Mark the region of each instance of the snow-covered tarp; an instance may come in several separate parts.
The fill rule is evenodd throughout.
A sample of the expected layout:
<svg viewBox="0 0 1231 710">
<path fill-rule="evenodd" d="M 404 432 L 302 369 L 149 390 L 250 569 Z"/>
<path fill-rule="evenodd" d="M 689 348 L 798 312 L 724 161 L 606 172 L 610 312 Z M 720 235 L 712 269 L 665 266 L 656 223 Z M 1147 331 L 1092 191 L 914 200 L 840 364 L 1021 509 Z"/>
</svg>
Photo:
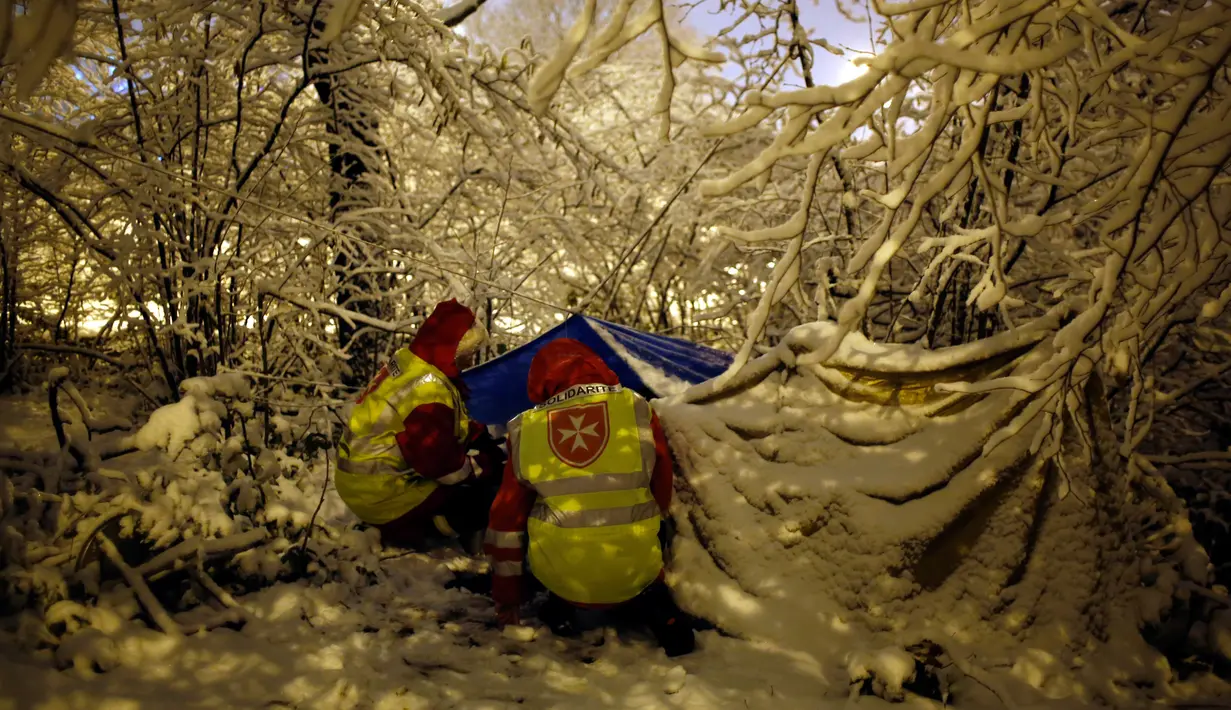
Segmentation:
<svg viewBox="0 0 1231 710">
<path fill-rule="evenodd" d="M 903 649 L 925 641 L 943 647 L 956 667 L 977 676 L 1001 669 L 993 686 L 1004 699 L 1042 695 L 1125 702 L 1141 691 L 1165 695 L 1174 675 L 1162 653 L 1144 639 L 1158 641 L 1169 620 L 1199 618 L 1197 589 L 1209 586 L 1208 558 L 1191 537 L 1185 511 L 1163 479 L 1119 454 L 1101 392 L 1083 392 L 1085 421 L 1070 421 L 1056 442 L 1050 408 L 1033 406 L 1050 392 L 1010 388 L 985 390 L 960 384 L 1024 376 L 1048 358 L 1051 346 L 1042 329 L 1011 331 L 971 345 L 931 351 L 911 346 L 878 345 L 851 334 L 824 363 L 808 357 L 840 336 L 836 324 L 817 323 L 795 329 L 776 349 L 733 374 L 656 403 L 681 467 L 684 488 L 674 512 L 681 525 L 669 578 L 687 609 L 716 621 L 724 631 L 791 650 L 829 676 L 866 677 L 877 663 L 892 685 Z M 1183 623 L 1183 632 L 1216 646 L 1213 625 Z"/>
</svg>

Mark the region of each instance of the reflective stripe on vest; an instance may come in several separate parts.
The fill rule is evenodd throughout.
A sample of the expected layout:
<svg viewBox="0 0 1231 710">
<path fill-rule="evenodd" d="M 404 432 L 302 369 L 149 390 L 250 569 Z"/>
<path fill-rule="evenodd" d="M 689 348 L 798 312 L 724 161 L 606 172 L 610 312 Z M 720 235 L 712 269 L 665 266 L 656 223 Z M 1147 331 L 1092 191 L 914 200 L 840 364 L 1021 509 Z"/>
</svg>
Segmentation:
<svg viewBox="0 0 1231 710">
<path fill-rule="evenodd" d="M 661 514 L 656 501 L 652 500 L 629 506 L 562 511 L 539 501 L 530 516 L 559 528 L 588 528 L 629 524 L 646 520 L 660 518 Z"/>
<path fill-rule="evenodd" d="M 396 439 L 406 417 L 417 407 L 431 403 L 447 404 L 457 413 L 454 432 L 459 441 L 465 442 L 468 418 L 460 393 L 447 376 L 406 349 L 399 349 L 389 363 L 384 366 L 353 408 L 338 451 L 336 486 L 339 494 L 355 514 L 366 523 L 379 524 L 391 521 L 420 505 L 437 486 L 438 482 L 416 475 L 406 464 Z"/>
<path fill-rule="evenodd" d="M 548 589 L 567 600 L 582 603 L 619 603 L 634 597 L 656 578 L 663 564 L 657 535 L 662 515 L 649 487 L 656 457 L 650 407 L 644 399 L 632 391 L 599 385 L 583 385 L 569 390 L 511 421 L 509 427 L 510 458 L 516 477 L 538 494 L 528 522 L 528 562 L 533 573 Z"/>
</svg>

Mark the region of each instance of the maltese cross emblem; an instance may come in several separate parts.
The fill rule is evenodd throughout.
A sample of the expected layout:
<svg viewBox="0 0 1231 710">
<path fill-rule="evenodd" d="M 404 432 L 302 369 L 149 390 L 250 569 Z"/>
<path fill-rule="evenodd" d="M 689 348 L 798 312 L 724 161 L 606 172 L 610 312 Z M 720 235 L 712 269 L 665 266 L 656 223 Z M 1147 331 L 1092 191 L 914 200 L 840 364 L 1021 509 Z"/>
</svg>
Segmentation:
<svg viewBox="0 0 1231 710">
<path fill-rule="evenodd" d="M 599 458 L 609 442 L 608 410 L 606 401 L 597 403 L 564 408 L 548 412 L 548 437 L 552 452 L 563 462 L 574 468 L 584 468 Z"/>
</svg>

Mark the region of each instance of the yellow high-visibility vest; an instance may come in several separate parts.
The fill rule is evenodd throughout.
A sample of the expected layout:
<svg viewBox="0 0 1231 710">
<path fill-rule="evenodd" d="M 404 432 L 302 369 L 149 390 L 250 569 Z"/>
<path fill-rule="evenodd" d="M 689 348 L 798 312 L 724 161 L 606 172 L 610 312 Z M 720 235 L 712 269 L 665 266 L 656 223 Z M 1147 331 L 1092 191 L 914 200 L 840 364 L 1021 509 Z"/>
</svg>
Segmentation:
<svg viewBox="0 0 1231 710">
<path fill-rule="evenodd" d="M 510 457 L 517 478 L 538 495 L 528 521 L 528 563 L 533 574 L 551 591 L 568 601 L 595 604 L 619 603 L 635 597 L 657 577 L 663 565 L 658 535 L 662 513 L 649 488 L 656 456 L 649 404 L 635 392 L 605 385 L 577 385 L 518 417 L 509 424 Z"/>
<path fill-rule="evenodd" d="M 414 473 L 402 456 L 395 435 L 402 430 L 405 418 L 418 406 L 431 403 L 447 404 L 457 413 L 454 432 L 460 443 L 466 440 L 468 418 L 461 395 L 450 379 L 435 367 L 403 348 L 385 365 L 353 408 L 346 431 L 338 450 L 335 484 L 341 498 L 361 520 L 371 524 L 380 524 L 394 520 L 421 504 L 439 484 Z"/>
</svg>

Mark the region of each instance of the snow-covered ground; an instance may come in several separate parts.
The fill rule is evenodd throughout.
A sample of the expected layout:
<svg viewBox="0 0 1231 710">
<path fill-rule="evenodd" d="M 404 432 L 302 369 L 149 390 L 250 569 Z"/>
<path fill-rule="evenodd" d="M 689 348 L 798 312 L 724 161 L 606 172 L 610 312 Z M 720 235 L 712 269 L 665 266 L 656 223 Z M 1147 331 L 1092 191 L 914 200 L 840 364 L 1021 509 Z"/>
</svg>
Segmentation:
<svg viewBox="0 0 1231 710">
<path fill-rule="evenodd" d="M 87 637 L 81 644 L 104 644 L 113 667 L 98 675 L 87 669 L 55 671 L 52 651 L 36 655 L 0 651 L 0 708 L 55 710 L 109 708 L 476 708 L 718 708 L 825 707 L 820 679 L 784 654 L 707 632 L 701 635 L 699 651 L 676 662 L 665 657 L 651 639 L 594 629 L 581 639 L 564 641 L 535 626 L 502 633 L 491 627 L 491 601 L 459 589 L 445 589 L 450 564 L 462 563 L 415 554 L 385 561 L 388 578 L 376 586 L 358 589 L 338 582 L 317 587 L 284 583 L 240 599 L 254 618 L 240 631 L 220 629 L 176 639 L 129 622 Z"/>
<path fill-rule="evenodd" d="M 777 605 L 765 598 L 749 616 L 745 596 L 722 601 L 724 579 L 708 586 L 724 612 L 714 615 L 729 633 L 700 631 L 696 653 L 669 660 L 646 633 L 635 629 L 593 629 L 573 641 L 556 638 L 527 611 L 525 627 L 497 630 L 490 599 L 449 585 L 457 573 L 484 571 L 483 563 L 446 549 L 426 554 L 380 549 L 373 532 L 355 530 L 343 504 L 327 485 L 311 545 L 324 566 L 295 581 L 273 584 L 237 599 L 244 622 L 193 633 L 194 625 L 223 611 L 217 600 L 171 615 L 185 634 L 172 637 L 143 624 L 137 597 L 123 582 L 102 586 L 95 605 L 60 607 L 56 638 L 39 644 L 54 614 L 0 617 L 0 710 L 195 708 L 804 708 L 815 709 L 903 707 L 872 696 L 850 696 L 851 678 L 870 670 L 882 687 L 900 685 L 916 670 L 901 646 L 881 649 L 837 626 L 819 634 L 807 591 Z M 316 509 L 328 471 L 323 453 L 303 459 L 268 449 L 245 464 L 232 439 L 216 432 L 214 396 L 231 386 L 219 381 L 194 383 L 197 401 L 168 406 L 131 440 L 146 449 L 95 463 L 99 480 L 151 494 L 131 499 L 165 540 L 159 550 L 178 543 L 178 537 L 235 535 L 262 528 L 280 530 L 268 543 L 244 553 L 244 567 L 263 573 L 274 567 Z M 1064 708 L 1082 705 L 1071 699 L 1044 702 L 1027 678 L 988 675 L 976 659 L 964 658 L 944 676 L 952 706 L 970 710 L 989 707 Z M 57 449 L 45 398 L 41 395 L 0 400 L 0 442 L 9 461 L 21 456 L 45 466 Z M 1167 705 L 1178 706 L 1207 696 L 1214 685 L 1189 683 L 1170 693 Z M 260 513 L 226 512 L 225 497 L 235 493 L 242 508 L 259 487 L 264 504 Z M 94 412 L 120 413 L 132 403 L 96 395 L 85 397 Z M 34 563 L 54 583 L 57 574 L 71 577 L 72 562 Z M 682 574 L 694 588 L 682 598 L 695 600 L 704 565 Z M 904 707 L 941 707 L 938 702 L 907 694 Z M 82 492 L 76 510 L 85 511 L 98 500 Z M 218 470 L 238 461 L 227 482 Z M 794 626 L 810 636 L 804 640 L 784 631 Z M 295 428 L 304 422 L 284 421 L 274 426 Z M 38 551 L 44 555 L 56 541 L 48 539 Z"/>
<path fill-rule="evenodd" d="M 239 631 L 223 628 L 173 638 L 128 618 L 135 602 L 124 588 L 90 615 L 90 628 L 68 635 L 58 649 L 24 649 L 14 622 L 0 624 L 0 710 L 34 710 L 170 708 L 577 708 L 581 707 L 698 708 L 842 707 L 841 698 L 821 701 L 827 690 L 816 670 L 783 652 L 706 631 L 699 635 L 699 651 L 680 660 L 667 659 L 648 634 L 633 630 L 593 629 L 574 641 L 555 638 L 530 615 L 522 629 L 496 630 L 490 599 L 445 585 L 458 570 L 480 571 L 484 565 L 447 550 L 426 554 L 374 550 L 384 575 L 376 585 L 362 577 L 316 585 L 306 581 L 278 584 L 238 599 L 250 618 Z M 55 439 L 45 399 L 25 396 L 0 402 L 0 440 L 26 452 L 55 450 Z M 144 452 L 107 460 L 104 470 L 178 469 L 189 477 L 188 466 L 159 452 Z M 346 511 L 331 493 L 319 522 L 339 526 Z M 352 545 L 371 545 L 371 536 L 351 535 Z M 189 629 L 191 611 L 175 618 Z"/>
</svg>

